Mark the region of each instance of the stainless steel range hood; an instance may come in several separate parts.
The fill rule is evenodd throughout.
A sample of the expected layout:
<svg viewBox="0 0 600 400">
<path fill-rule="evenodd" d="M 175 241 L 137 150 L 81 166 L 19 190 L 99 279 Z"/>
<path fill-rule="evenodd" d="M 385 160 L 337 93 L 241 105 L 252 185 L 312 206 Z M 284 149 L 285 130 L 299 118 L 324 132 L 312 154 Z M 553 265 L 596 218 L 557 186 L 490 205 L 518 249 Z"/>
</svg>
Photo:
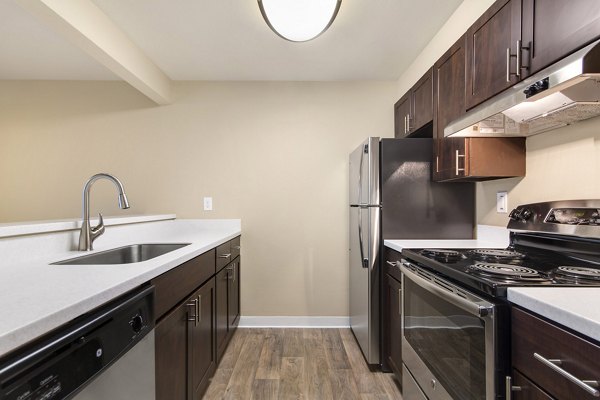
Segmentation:
<svg viewBox="0 0 600 400">
<path fill-rule="evenodd" d="M 509 136 L 530 136 L 594 117 L 600 116 L 600 41 L 597 41 L 524 80 L 489 100 L 470 110 L 462 117 L 450 123 L 444 130 L 444 136 L 488 137 Z"/>
</svg>

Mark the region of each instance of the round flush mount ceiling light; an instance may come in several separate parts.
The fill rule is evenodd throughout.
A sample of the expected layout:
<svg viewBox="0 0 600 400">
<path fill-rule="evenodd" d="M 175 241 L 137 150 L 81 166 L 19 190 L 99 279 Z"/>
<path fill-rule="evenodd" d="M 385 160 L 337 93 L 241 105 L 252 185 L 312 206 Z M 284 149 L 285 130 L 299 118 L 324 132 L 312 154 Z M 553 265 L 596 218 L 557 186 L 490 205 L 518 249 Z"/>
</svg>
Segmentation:
<svg viewBox="0 0 600 400">
<path fill-rule="evenodd" d="M 275 33 L 284 39 L 295 42 L 302 42 L 314 39 L 326 31 L 333 22 L 338 12 L 342 0 L 258 0 L 259 7 L 266 22 Z"/>
</svg>

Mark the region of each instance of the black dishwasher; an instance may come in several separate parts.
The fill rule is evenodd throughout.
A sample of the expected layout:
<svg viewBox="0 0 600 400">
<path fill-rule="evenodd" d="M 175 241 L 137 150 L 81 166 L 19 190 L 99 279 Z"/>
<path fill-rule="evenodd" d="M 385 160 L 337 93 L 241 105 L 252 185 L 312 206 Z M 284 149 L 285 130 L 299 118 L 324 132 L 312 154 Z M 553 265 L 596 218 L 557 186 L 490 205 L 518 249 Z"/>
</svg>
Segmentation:
<svg viewBox="0 0 600 400">
<path fill-rule="evenodd" d="M 79 398 L 79 394 L 90 383 L 103 377 L 104 373 L 110 371 L 112 365 L 118 363 L 138 342 L 152 340 L 149 357 L 153 358 L 153 330 L 154 326 L 153 303 L 154 288 L 147 286 L 131 292 L 94 310 L 55 330 L 35 342 L 9 354 L 0 361 L 0 400 L 54 400 Z M 83 393 L 81 398 L 100 398 L 106 395 L 112 390 L 119 390 L 114 383 L 103 383 L 104 388 L 95 389 L 93 395 Z M 152 359 L 152 368 L 146 372 L 147 380 L 154 386 L 153 363 Z M 135 363 L 124 366 L 125 371 L 135 369 Z"/>
</svg>

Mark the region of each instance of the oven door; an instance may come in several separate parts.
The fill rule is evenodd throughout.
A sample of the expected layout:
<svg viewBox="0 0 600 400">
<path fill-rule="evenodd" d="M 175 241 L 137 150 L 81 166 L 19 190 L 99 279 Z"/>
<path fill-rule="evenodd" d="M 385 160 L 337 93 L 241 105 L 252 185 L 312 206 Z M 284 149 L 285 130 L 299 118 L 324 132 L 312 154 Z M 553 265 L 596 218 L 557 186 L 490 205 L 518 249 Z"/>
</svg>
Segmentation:
<svg viewBox="0 0 600 400">
<path fill-rule="evenodd" d="M 463 290 L 451 283 L 411 263 L 403 261 L 401 269 L 403 273 L 403 313 L 402 340 L 403 362 L 424 392 L 430 400 L 446 399 L 461 400 L 488 400 L 497 399 L 496 378 L 496 305 Z"/>
</svg>

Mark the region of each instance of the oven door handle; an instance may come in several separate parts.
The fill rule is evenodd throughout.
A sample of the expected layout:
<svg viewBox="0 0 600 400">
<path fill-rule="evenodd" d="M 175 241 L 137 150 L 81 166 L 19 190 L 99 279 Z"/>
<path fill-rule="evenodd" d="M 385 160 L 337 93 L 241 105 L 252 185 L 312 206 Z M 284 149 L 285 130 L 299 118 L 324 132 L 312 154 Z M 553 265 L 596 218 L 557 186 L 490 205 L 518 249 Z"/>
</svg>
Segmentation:
<svg viewBox="0 0 600 400">
<path fill-rule="evenodd" d="M 480 300 L 481 304 L 474 299 L 470 300 L 461 296 L 466 294 L 460 292 L 455 288 L 444 282 L 444 285 L 436 282 L 434 277 L 433 282 L 420 276 L 406 267 L 412 265 L 409 263 L 403 262 L 401 268 L 402 273 L 410 280 L 424 289 L 437 295 L 443 299 L 471 314 L 482 318 L 491 314 L 494 308 L 493 304 Z"/>
</svg>

